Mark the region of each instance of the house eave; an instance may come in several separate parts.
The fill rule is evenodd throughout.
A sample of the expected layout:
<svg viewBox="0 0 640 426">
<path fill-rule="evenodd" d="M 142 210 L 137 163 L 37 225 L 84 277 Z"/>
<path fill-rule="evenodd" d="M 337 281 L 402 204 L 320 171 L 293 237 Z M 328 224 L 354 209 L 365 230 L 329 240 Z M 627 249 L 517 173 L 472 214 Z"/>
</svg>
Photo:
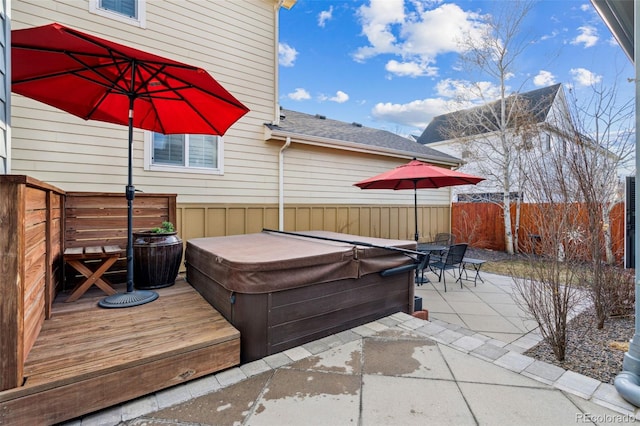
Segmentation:
<svg viewBox="0 0 640 426">
<path fill-rule="evenodd" d="M 592 5 L 610 30 L 630 60 L 634 63 L 634 2 L 626 0 L 591 0 Z"/>
<path fill-rule="evenodd" d="M 425 155 L 417 152 L 393 149 L 358 143 L 314 136 L 289 132 L 278 131 L 265 126 L 264 140 L 284 142 L 290 137 L 291 143 L 295 143 L 361 153 L 374 154 L 406 159 L 416 158 L 420 160 L 427 161 L 453 167 L 459 167 L 463 163 L 458 161 L 453 161 L 449 158 Z"/>
</svg>

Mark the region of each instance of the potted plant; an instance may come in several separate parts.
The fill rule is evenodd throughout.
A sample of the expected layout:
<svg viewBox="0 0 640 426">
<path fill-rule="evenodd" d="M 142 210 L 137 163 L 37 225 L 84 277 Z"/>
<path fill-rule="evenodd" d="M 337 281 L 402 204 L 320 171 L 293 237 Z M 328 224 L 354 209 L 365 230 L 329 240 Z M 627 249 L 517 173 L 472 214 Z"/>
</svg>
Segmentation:
<svg viewBox="0 0 640 426">
<path fill-rule="evenodd" d="M 182 257 L 183 247 L 182 240 L 178 237 L 173 224 L 166 221 L 160 226 L 147 231 L 134 232 L 133 250 L 134 254 L 134 279 L 135 287 L 139 289 L 155 289 L 173 285 L 178 273 Z"/>
</svg>

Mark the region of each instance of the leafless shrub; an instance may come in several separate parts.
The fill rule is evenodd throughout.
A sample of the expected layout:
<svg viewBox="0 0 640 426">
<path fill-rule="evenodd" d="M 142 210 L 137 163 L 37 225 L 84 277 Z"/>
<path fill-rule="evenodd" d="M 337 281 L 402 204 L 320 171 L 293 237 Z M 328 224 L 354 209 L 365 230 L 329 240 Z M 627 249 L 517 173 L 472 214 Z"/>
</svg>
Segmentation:
<svg viewBox="0 0 640 426">
<path fill-rule="evenodd" d="M 633 272 L 614 265 L 608 265 L 601 261 L 594 264 L 590 264 L 578 270 L 578 274 L 581 282 L 586 286 L 596 316 L 598 329 L 602 329 L 607 319 L 612 316 L 622 315 L 626 315 L 634 311 L 635 296 L 634 279 Z"/>
<path fill-rule="evenodd" d="M 566 250 L 571 243 L 567 236 L 567 229 L 571 229 L 575 218 L 570 204 L 560 204 L 548 203 L 539 205 L 540 213 L 539 217 L 544 218 L 539 225 L 540 236 L 538 256 L 528 256 L 528 269 L 527 278 L 514 278 L 516 301 L 537 323 L 543 337 L 552 349 L 555 356 L 559 361 L 564 360 L 567 352 L 567 324 L 569 316 L 583 300 L 585 296 L 575 284 L 577 281 L 575 275 L 577 261 L 572 250 Z"/>
<path fill-rule="evenodd" d="M 635 271 L 626 269 L 616 266 L 608 266 L 606 269 L 609 277 L 608 282 L 611 284 L 608 286 L 610 293 L 610 306 L 609 317 L 633 314 L 635 311 Z"/>
<path fill-rule="evenodd" d="M 480 248 L 488 246 L 488 240 L 480 238 L 484 233 L 480 232 L 481 218 L 479 215 L 475 215 L 472 219 L 467 211 L 461 210 L 459 225 L 452 229 L 458 240 L 467 242 L 471 246 Z"/>
<path fill-rule="evenodd" d="M 561 149 L 542 152 L 544 145 L 534 141 L 531 149 L 521 153 L 529 170 L 530 194 L 535 221 L 532 225 L 537 231 L 537 238 L 535 242 L 535 255 L 529 256 L 529 272 L 526 278 L 515 278 L 516 301 L 538 323 L 542 336 L 551 347 L 556 358 L 560 361 L 564 360 L 567 352 L 567 324 L 569 316 L 584 299 L 584 292 L 577 288 L 575 274 L 580 261 L 578 246 L 583 233 L 580 223 L 579 207 L 574 201 L 573 196 L 575 192 L 570 181 L 564 178 L 566 167 L 566 151 Z"/>
</svg>

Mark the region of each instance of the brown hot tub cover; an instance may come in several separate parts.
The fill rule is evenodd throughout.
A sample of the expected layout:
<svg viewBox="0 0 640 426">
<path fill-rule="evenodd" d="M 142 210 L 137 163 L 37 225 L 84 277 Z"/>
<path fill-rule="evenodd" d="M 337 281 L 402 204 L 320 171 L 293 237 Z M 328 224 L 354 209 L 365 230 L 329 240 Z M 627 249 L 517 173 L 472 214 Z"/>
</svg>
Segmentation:
<svg viewBox="0 0 640 426">
<path fill-rule="evenodd" d="M 400 252 L 376 247 L 356 246 L 352 244 L 273 233 L 262 233 L 191 239 L 187 241 L 186 264 L 196 266 L 203 274 L 212 278 L 219 284 L 230 291 L 249 294 L 273 292 L 319 283 L 351 278 L 359 278 L 360 276 L 411 263 L 412 259 Z M 325 231 L 310 231 L 303 234 L 336 239 L 355 240 L 370 244 L 416 250 L 415 242 L 402 240 L 392 240 L 368 237 L 361 237 Z"/>
</svg>

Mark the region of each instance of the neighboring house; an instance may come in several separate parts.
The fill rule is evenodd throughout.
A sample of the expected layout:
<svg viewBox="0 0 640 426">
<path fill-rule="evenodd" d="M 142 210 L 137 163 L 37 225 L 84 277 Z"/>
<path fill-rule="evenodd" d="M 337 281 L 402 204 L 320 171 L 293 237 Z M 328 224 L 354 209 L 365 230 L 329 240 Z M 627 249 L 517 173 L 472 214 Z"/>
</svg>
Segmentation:
<svg viewBox="0 0 640 426">
<path fill-rule="evenodd" d="M 488 104 L 437 116 L 429 124 L 418 139 L 419 143 L 461 158 L 466 163 L 460 170 L 468 173 L 482 175 L 486 180 L 475 186 L 456 188 L 454 192 L 458 201 L 501 202 L 504 190 L 502 171 L 498 165 L 501 160 L 496 161 L 496 157 L 502 153 L 497 137 L 500 100 Z M 511 119 L 507 125 L 509 139 L 515 144 L 519 144 L 518 148 L 513 148 L 509 153 L 513 158 L 509 166 L 511 175 L 511 186 L 510 190 L 512 201 L 521 196 L 526 197 L 526 191 L 522 191 L 518 173 L 522 171 L 516 166 L 517 156 L 526 151 L 534 152 L 539 156 L 570 143 L 571 127 L 567 104 L 561 84 L 557 84 L 520 94 L 512 95 L 506 100 L 508 109 L 517 98 L 518 107 L 524 110 L 510 114 Z M 522 121 L 527 121 L 529 126 L 526 132 L 522 131 Z"/>
<path fill-rule="evenodd" d="M 221 137 L 207 136 L 198 142 L 211 148 L 205 151 L 189 150 L 190 135 L 162 135 L 138 129 L 134 131 L 133 181 L 136 189 L 148 193 L 177 193 L 177 227 L 184 239 L 199 237 L 259 232 L 263 227 L 292 230 L 323 229 L 361 235 L 413 239 L 413 194 L 409 191 L 363 191 L 352 184 L 409 161 L 413 157 L 447 167 L 458 167 L 460 160 L 391 133 L 287 111 L 282 119 L 278 103 L 278 15 L 295 2 L 274 0 L 153 2 L 140 0 L 105 1 L 34 0 L 12 2 L 11 28 L 18 29 L 56 22 L 130 46 L 204 68 L 250 110 Z M 86 121 L 25 97 L 11 95 L 12 136 L 9 142 L 6 173 L 27 175 L 69 191 L 124 192 L 127 178 L 127 127 L 95 121 Z M 450 230 L 450 189 L 419 191 L 421 239 L 428 239 L 436 232 Z"/>
</svg>

